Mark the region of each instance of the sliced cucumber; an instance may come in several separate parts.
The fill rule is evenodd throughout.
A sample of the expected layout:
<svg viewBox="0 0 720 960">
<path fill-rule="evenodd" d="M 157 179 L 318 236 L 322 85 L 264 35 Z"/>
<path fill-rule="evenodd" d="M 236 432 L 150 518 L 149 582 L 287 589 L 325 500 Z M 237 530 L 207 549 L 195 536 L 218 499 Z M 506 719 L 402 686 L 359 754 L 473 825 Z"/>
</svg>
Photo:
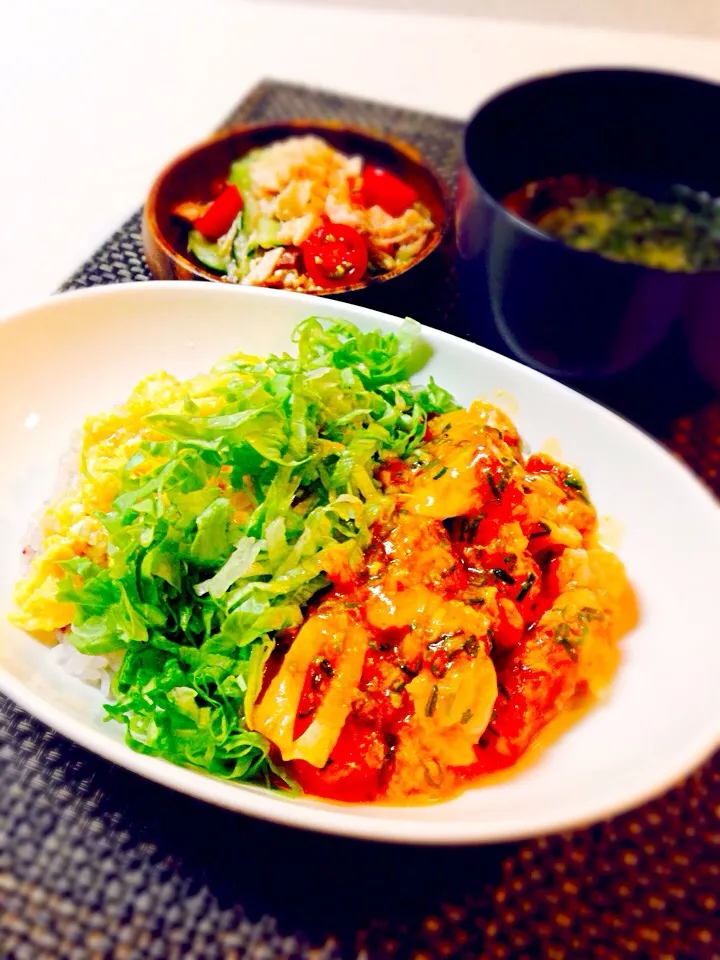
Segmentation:
<svg viewBox="0 0 720 960">
<path fill-rule="evenodd" d="M 407 262 L 413 259 L 413 257 L 417 254 L 417 250 L 414 244 L 410 245 L 400 246 L 397 251 L 396 260 L 401 263 Z"/>
<path fill-rule="evenodd" d="M 255 149 L 241 159 L 232 163 L 228 177 L 228 182 L 234 184 L 239 189 L 242 196 L 244 213 L 243 228 L 246 234 L 250 234 L 254 227 L 258 214 L 257 204 L 252 195 L 251 167 L 261 151 Z"/>
<path fill-rule="evenodd" d="M 194 255 L 202 264 L 213 270 L 223 273 L 227 272 L 227 268 L 230 257 L 230 250 L 221 253 L 218 243 L 208 240 L 199 231 L 192 229 L 189 234 L 188 241 L 188 251 Z"/>
<path fill-rule="evenodd" d="M 261 215 L 258 219 L 252 237 L 255 245 L 266 248 L 278 245 L 277 236 L 280 226 L 280 222 L 270 216 Z"/>
<path fill-rule="evenodd" d="M 237 234 L 233 242 L 232 249 L 232 259 L 228 271 L 228 275 L 232 274 L 232 279 L 238 282 L 246 276 L 249 270 L 249 261 L 248 238 L 241 230 Z"/>
<path fill-rule="evenodd" d="M 228 182 L 236 185 L 243 195 L 250 192 L 251 186 L 251 166 L 261 153 L 261 149 L 257 149 L 252 151 L 240 159 L 233 162 L 228 177 Z"/>
</svg>

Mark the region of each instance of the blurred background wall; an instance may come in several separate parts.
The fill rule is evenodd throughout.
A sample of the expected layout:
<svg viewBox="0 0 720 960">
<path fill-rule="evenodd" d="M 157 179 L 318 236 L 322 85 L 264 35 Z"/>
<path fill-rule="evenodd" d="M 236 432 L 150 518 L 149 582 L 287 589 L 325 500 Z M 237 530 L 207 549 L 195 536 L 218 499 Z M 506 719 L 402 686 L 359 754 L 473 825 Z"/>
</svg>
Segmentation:
<svg viewBox="0 0 720 960">
<path fill-rule="evenodd" d="M 561 23 L 567 25 L 699 36 L 709 39 L 720 37 L 720 0 L 313 0 L 317 4 L 373 9 L 400 10 L 411 12 L 437 13 L 505 19 L 514 19 L 552 24 Z M 287 0 L 292 3 L 300 0 Z"/>
</svg>

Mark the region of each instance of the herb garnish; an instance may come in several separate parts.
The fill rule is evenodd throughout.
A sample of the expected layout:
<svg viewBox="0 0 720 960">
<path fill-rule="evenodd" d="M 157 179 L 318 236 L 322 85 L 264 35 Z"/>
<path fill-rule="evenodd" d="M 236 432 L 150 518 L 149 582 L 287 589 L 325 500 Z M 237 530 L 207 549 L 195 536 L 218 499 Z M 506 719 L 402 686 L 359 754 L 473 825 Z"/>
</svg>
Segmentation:
<svg viewBox="0 0 720 960">
<path fill-rule="evenodd" d="M 494 498 L 497 500 L 501 499 L 501 492 L 493 475 L 489 469 L 485 474 L 487 481 L 489 487 Z"/>
<path fill-rule="evenodd" d="M 515 578 L 502 568 L 492 568 L 488 571 L 504 583 L 510 586 L 515 585 L 516 581 Z"/>
<path fill-rule="evenodd" d="M 530 572 L 525 580 L 522 584 L 520 590 L 517 595 L 516 600 L 517 603 L 521 603 L 527 595 L 536 579 L 534 572 Z"/>
<path fill-rule="evenodd" d="M 538 521 L 533 525 L 536 529 L 528 534 L 528 539 L 533 539 L 545 536 L 551 533 L 551 527 L 546 523 L 542 521 Z"/>
<path fill-rule="evenodd" d="M 326 677 L 331 678 L 334 676 L 334 670 L 331 664 L 327 658 L 322 658 L 316 661 L 319 668 L 324 673 Z"/>
<path fill-rule="evenodd" d="M 566 637 L 558 638 L 557 642 L 565 648 L 568 654 L 572 660 L 576 662 L 578 659 L 578 654 L 576 649 L 572 642 Z"/>
<path fill-rule="evenodd" d="M 479 650 L 479 642 L 477 638 L 472 636 L 467 639 L 463 645 L 463 649 L 468 656 L 472 659 L 474 659 L 478 656 Z"/>
</svg>

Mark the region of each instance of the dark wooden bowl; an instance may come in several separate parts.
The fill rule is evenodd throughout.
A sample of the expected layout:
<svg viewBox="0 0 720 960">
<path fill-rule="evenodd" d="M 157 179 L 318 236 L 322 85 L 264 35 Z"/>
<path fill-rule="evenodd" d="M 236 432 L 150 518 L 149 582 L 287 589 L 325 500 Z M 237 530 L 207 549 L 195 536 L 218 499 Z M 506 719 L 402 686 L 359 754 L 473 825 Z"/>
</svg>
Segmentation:
<svg viewBox="0 0 720 960">
<path fill-rule="evenodd" d="M 331 121 L 297 120 L 238 127 L 192 148 L 171 162 L 160 174 L 153 184 L 144 208 L 142 231 L 145 254 L 151 271 L 157 279 L 230 281 L 206 268 L 187 251 L 188 227 L 170 213 L 176 204 L 185 201 L 208 201 L 212 181 L 226 175 L 232 163 L 254 149 L 291 136 L 313 134 L 321 137 L 332 146 L 348 155 L 360 155 L 371 162 L 390 171 L 415 189 L 419 199 L 430 210 L 435 226 L 425 247 L 414 259 L 393 270 L 344 287 L 337 287 L 322 293 L 336 296 L 363 289 L 392 279 L 411 270 L 432 253 L 440 243 L 449 225 L 450 205 L 444 186 L 439 178 L 415 149 L 399 140 Z"/>
</svg>

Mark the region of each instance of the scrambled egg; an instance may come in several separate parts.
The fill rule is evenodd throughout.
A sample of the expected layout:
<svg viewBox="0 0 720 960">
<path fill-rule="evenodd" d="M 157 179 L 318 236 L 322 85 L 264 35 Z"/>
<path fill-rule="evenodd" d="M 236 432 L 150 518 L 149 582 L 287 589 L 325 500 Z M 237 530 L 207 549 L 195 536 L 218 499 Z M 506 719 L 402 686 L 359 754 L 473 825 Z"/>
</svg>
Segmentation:
<svg viewBox="0 0 720 960">
<path fill-rule="evenodd" d="M 107 534 L 99 516 L 109 511 L 120 489 L 122 472 L 144 442 L 167 440 L 146 421 L 149 414 L 183 412 L 185 403 L 192 399 L 200 416 L 216 413 L 225 402 L 223 390 L 230 380 L 239 376 L 235 370 L 220 364 L 209 374 L 182 381 L 162 371 L 149 376 L 137 385 L 126 402 L 104 412 L 88 417 L 82 429 L 76 474 L 67 487 L 49 504 L 39 523 L 43 543 L 15 591 L 16 610 L 11 614 L 12 621 L 21 628 L 50 641 L 56 632 L 70 626 L 74 612 L 73 604 L 59 601 L 57 597 L 58 583 L 66 576 L 60 562 L 83 556 L 104 567 L 109 564 Z M 146 474 L 162 462 L 162 458 L 147 456 L 132 468 L 135 476 Z"/>
</svg>

